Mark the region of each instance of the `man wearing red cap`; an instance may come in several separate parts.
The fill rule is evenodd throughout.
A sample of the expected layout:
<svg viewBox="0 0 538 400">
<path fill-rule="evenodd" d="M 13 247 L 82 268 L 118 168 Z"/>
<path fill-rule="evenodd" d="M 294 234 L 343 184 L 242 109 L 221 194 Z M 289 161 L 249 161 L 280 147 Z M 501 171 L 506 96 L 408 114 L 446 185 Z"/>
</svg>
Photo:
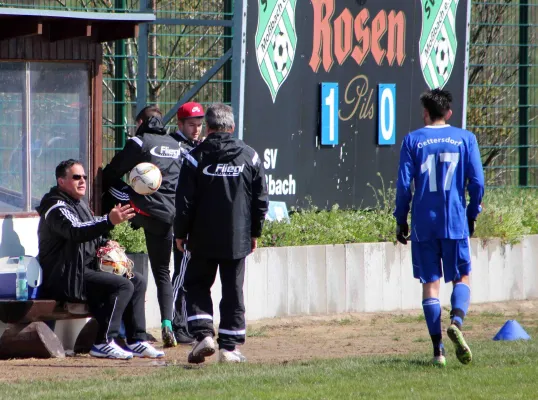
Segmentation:
<svg viewBox="0 0 538 400">
<path fill-rule="evenodd" d="M 174 252 L 174 274 L 172 279 L 174 300 L 174 304 L 173 331 L 177 342 L 184 344 L 194 343 L 194 339 L 188 332 L 186 317 L 185 300 L 183 285 L 186 267 L 190 258 L 190 252 L 187 250 L 183 253 L 178 250 L 176 246 L 173 246 Z M 203 123 L 204 111 L 201 104 L 194 102 L 189 102 L 184 104 L 178 109 L 177 116 L 178 131 L 169 135 L 179 142 L 182 157 L 189 152 L 198 145 Z"/>
</svg>

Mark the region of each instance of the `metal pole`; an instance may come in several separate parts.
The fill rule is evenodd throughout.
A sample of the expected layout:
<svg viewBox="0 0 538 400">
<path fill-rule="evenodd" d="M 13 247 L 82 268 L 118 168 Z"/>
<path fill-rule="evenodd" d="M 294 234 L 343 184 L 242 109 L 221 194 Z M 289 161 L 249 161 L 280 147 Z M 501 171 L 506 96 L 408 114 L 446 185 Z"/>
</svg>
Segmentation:
<svg viewBox="0 0 538 400">
<path fill-rule="evenodd" d="M 234 13 L 233 17 L 234 21 L 233 29 L 232 56 L 232 87 L 231 100 L 236 123 L 236 127 L 235 134 L 239 139 L 243 139 L 243 122 L 244 102 L 245 80 L 246 35 L 247 21 L 247 0 L 234 0 Z"/>
<path fill-rule="evenodd" d="M 528 11 L 528 0 L 520 0 L 519 13 L 519 186 L 528 186 L 528 126 L 529 122 L 528 115 L 528 78 L 529 70 L 528 65 L 529 61 L 528 46 L 529 42 L 528 27 L 529 22 Z"/>
<path fill-rule="evenodd" d="M 31 129 L 32 125 L 31 116 L 32 111 L 31 109 L 32 87 L 30 63 L 26 61 L 25 66 L 25 88 L 23 98 L 24 103 L 23 112 L 23 142 L 21 147 L 24 149 L 23 154 L 22 177 L 22 186 L 21 197 L 23 211 L 32 211 L 31 190 L 32 174 L 31 145 Z"/>
<path fill-rule="evenodd" d="M 223 97 L 224 102 L 228 102 L 231 103 L 232 99 L 231 93 L 232 89 L 232 62 L 230 59 L 223 67 L 223 78 L 225 82 L 224 84 Z M 232 40 L 233 30 L 232 26 L 224 27 L 224 52 L 228 51 L 232 46 Z M 233 0 L 224 0 L 224 15 L 225 20 L 231 20 L 233 25 L 233 19 L 234 15 L 232 14 L 233 8 Z"/>
<path fill-rule="evenodd" d="M 125 40 L 117 40 L 115 43 L 115 53 L 114 62 L 115 66 L 114 95 L 115 93 L 114 101 L 115 119 L 114 123 L 115 127 L 115 149 L 123 148 L 125 142 L 125 138 L 127 134 L 126 107 L 125 96 L 126 98 L 125 73 Z M 126 5 L 126 0 L 115 0 L 115 7 L 117 11 L 124 12 Z"/>
<path fill-rule="evenodd" d="M 174 116 L 181 105 L 193 98 L 200 90 L 225 64 L 230 59 L 232 54 L 232 50 L 230 49 L 222 56 L 219 59 L 195 84 L 180 98 L 173 108 L 168 111 L 164 118 L 164 123 L 167 125 Z"/>
<path fill-rule="evenodd" d="M 147 85 L 148 63 L 148 41 L 149 23 L 144 23 L 139 25 L 138 52 L 138 65 L 137 88 L 137 100 L 136 98 L 137 108 L 136 113 L 140 112 L 145 107 L 147 100 L 147 96 L 148 90 Z M 147 0 L 140 0 L 140 11 L 144 13 L 154 12 L 148 7 Z"/>
<path fill-rule="evenodd" d="M 467 18 L 466 33 L 465 50 L 464 73 L 464 82 L 463 101 L 462 124 L 462 129 L 466 129 L 467 119 L 468 90 L 469 68 L 470 39 L 470 34 L 471 12 L 472 11 L 471 4 L 472 0 L 467 0 Z"/>
</svg>

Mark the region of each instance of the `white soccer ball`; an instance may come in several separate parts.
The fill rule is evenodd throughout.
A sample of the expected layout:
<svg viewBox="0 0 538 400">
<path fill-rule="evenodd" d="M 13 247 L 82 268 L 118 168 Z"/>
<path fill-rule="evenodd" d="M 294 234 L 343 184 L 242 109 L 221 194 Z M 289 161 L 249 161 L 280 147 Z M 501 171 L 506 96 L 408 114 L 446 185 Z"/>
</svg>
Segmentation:
<svg viewBox="0 0 538 400">
<path fill-rule="evenodd" d="M 442 76 L 446 80 L 448 77 L 448 73 L 450 58 L 450 46 L 449 41 L 445 37 L 441 37 L 437 44 L 436 49 L 436 65 L 437 73 Z"/>
<path fill-rule="evenodd" d="M 149 195 L 155 193 L 160 187 L 162 180 L 162 174 L 158 167 L 151 163 L 144 162 L 138 164 L 130 171 L 129 178 L 129 184 L 136 193 L 143 195 Z"/>
<path fill-rule="evenodd" d="M 287 73 L 287 64 L 289 55 L 288 48 L 288 40 L 284 32 L 280 32 L 274 37 L 273 44 L 273 60 L 275 69 L 279 72 L 285 74 Z"/>
</svg>

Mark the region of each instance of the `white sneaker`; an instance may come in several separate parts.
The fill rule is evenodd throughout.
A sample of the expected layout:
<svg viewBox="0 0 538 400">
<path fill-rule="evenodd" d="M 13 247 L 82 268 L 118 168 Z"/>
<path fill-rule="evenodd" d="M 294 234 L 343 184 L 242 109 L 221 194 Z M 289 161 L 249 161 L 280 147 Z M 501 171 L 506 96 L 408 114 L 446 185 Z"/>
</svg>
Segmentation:
<svg viewBox="0 0 538 400">
<path fill-rule="evenodd" d="M 188 362 L 197 364 L 205 362 L 205 357 L 212 356 L 215 352 L 215 344 L 213 338 L 208 336 L 201 341 L 196 341 L 193 346 L 192 350 L 188 356 Z"/>
<path fill-rule="evenodd" d="M 124 350 L 120 347 L 112 340 L 108 343 L 102 344 L 94 344 L 90 351 L 90 355 L 94 357 L 102 358 L 117 359 L 130 359 L 133 357 L 133 353 Z"/>
<path fill-rule="evenodd" d="M 133 354 L 134 357 L 149 358 L 161 358 L 165 356 L 165 352 L 155 349 L 152 345 L 145 341 L 141 341 L 127 346 Z"/>
<path fill-rule="evenodd" d="M 217 360 L 221 363 L 242 363 L 247 361 L 246 357 L 238 350 L 236 349 L 232 351 L 229 351 L 224 349 L 220 349 L 219 354 L 219 360 Z"/>
</svg>

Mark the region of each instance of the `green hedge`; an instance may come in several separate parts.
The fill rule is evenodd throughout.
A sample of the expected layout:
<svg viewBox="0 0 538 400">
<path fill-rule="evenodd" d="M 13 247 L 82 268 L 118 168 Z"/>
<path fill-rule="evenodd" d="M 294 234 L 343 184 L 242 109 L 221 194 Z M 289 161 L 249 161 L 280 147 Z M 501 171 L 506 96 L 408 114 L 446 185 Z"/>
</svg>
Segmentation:
<svg viewBox="0 0 538 400">
<path fill-rule="evenodd" d="M 145 238 L 143 229 L 134 230 L 129 223 L 121 223 L 123 224 L 116 225 L 111 232 L 111 239 L 116 241 L 125 247 L 127 253 L 147 253 Z"/>
<path fill-rule="evenodd" d="M 395 242 L 395 221 L 392 215 L 394 205 L 395 191 L 393 187 L 385 188 L 373 189 L 377 199 L 377 207 L 373 209 L 343 210 L 335 206 L 330 210 L 321 210 L 312 206 L 304 210 L 292 210 L 289 222 L 266 222 L 260 242 L 260 247 L 272 247 L 375 242 Z M 483 210 L 478 219 L 474 236 L 482 239 L 500 238 L 503 243 L 515 244 L 525 235 L 538 233 L 538 191 L 534 189 L 514 189 L 488 189 L 483 201 Z M 124 245 L 128 252 L 146 252 L 143 230 L 132 230 L 127 223 L 116 227 L 112 232 L 113 238 Z"/>
<path fill-rule="evenodd" d="M 382 207 L 375 210 L 365 211 L 340 210 L 336 207 L 329 211 L 319 211 L 314 208 L 294 213 L 290 219 L 290 223 L 276 222 L 269 222 L 265 225 L 261 245 L 266 247 L 293 246 L 320 244 L 334 244 L 376 242 L 382 241 L 395 242 L 395 221 L 392 215 L 392 207 Z M 483 210 L 478 218 L 474 237 L 485 239 L 500 238 L 503 243 L 512 244 L 519 242 L 524 235 L 533 234 L 538 234 L 538 191 L 533 189 L 516 189 L 506 190 L 497 189 L 487 192 L 483 202 Z"/>
</svg>

